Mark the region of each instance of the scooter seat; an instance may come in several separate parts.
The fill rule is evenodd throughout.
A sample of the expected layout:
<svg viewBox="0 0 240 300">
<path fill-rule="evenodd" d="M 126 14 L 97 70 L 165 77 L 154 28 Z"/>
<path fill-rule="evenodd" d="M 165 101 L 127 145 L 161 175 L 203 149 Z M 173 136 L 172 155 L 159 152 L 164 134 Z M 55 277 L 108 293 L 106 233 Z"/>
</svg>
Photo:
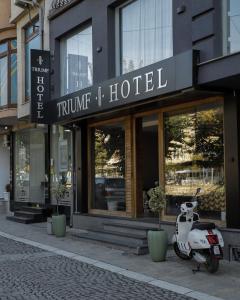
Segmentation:
<svg viewBox="0 0 240 300">
<path fill-rule="evenodd" d="M 204 222 L 206 223 L 202 222 L 204 223 L 199 222 L 195 222 L 194 224 L 193 222 L 192 229 L 205 230 L 209 230 L 214 229 L 216 228 L 214 223 L 210 223 Z"/>
</svg>

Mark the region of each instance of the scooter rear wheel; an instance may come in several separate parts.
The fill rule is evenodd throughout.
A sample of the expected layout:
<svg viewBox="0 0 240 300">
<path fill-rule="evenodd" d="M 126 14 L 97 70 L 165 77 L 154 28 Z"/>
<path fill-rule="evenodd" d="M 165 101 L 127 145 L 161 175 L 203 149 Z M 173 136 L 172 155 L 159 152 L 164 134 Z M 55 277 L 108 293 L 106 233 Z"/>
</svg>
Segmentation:
<svg viewBox="0 0 240 300">
<path fill-rule="evenodd" d="M 219 267 L 219 259 L 218 259 L 215 257 L 211 255 L 208 255 L 206 259 L 206 263 L 205 264 L 206 268 L 209 273 L 214 273 L 218 271 Z"/>
<path fill-rule="evenodd" d="M 192 255 L 189 256 L 182 253 L 179 248 L 177 242 L 174 242 L 173 247 L 175 252 L 178 257 L 184 260 L 190 260 L 192 259 Z"/>
</svg>

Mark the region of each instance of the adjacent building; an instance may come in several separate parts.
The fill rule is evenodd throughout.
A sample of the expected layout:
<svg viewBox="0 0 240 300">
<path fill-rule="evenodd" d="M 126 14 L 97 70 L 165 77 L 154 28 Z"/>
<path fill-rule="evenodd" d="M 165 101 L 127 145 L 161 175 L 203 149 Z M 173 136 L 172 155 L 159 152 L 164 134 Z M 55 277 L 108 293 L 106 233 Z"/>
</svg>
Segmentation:
<svg viewBox="0 0 240 300">
<path fill-rule="evenodd" d="M 3 0 L 0 4 L 0 199 L 4 199 L 5 192 L 9 192 L 10 188 L 10 179 L 11 175 L 10 168 L 10 138 L 12 126 L 16 125 L 17 119 L 17 53 L 16 30 L 15 26 L 10 23 L 11 9 L 11 3 L 7 0 Z"/>
</svg>

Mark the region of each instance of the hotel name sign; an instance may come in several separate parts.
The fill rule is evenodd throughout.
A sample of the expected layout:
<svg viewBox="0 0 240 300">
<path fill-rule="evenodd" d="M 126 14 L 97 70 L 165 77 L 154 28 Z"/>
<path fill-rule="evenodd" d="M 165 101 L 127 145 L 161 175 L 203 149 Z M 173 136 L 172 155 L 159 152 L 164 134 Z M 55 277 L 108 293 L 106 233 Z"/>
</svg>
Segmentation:
<svg viewBox="0 0 240 300">
<path fill-rule="evenodd" d="M 192 50 L 137 70 L 93 86 L 84 89 L 48 102 L 45 112 L 35 113 L 35 122 L 41 123 L 41 116 L 45 115 L 44 119 L 45 123 L 55 123 L 62 122 L 77 118 L 83 117 L 103 111 L 108 111 L 148 99 L 190 87 L 193 85 L 194 78 L 193 73 L 193 61 L 195 56 Z"/>
</svg>

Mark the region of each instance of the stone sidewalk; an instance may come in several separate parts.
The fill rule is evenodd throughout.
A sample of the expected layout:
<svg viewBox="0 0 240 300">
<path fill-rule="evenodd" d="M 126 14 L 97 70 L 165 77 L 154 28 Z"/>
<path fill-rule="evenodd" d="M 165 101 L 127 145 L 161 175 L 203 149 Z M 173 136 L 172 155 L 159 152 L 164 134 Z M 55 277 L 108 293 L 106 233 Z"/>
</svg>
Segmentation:
<svg viewBox="0 0 240 300">
<path fill-rule="evenodd" d="M 136 256 L 127 252 L 122 249 L 113 248 L 104 244 L 85 241 L 72 237 L 68 234 L 63 238 L 58 238 L 46 234 L 46 223 L 32 224 L 28 225 L 15 223 L 10 221 L 7 221 L 3 214 L 0 218 L 0 231 L 14 236 L 36 242 L 66 251 L 79 255 L 84 258 L 103 263 L 134 272 L 138 273 L 140 277 L 147 276 L 163 282 L 169 283 L 170 289 L 174 290 L 170 284 L 176 285 L 176 289 L 183 287 L 186 289 L 199 292 L 199 298 L 197 293 L 195 293 L 195 298 L 205 300 L 212 298 L 200 294 L 205 293 L 209 295 L 224 299 L 240 300 L 240 264 L 236 262 L 221 261 L 220 268 L 217 274 L 208 274 L 203 267 L 201 272 L 193 275 L 192 270 L 195 266 L 194 261 L 181 261 L 170 250 L 166 262 L 156 263 L 152 262 L 149 255 L 140 256 Z"/>
</svg>

